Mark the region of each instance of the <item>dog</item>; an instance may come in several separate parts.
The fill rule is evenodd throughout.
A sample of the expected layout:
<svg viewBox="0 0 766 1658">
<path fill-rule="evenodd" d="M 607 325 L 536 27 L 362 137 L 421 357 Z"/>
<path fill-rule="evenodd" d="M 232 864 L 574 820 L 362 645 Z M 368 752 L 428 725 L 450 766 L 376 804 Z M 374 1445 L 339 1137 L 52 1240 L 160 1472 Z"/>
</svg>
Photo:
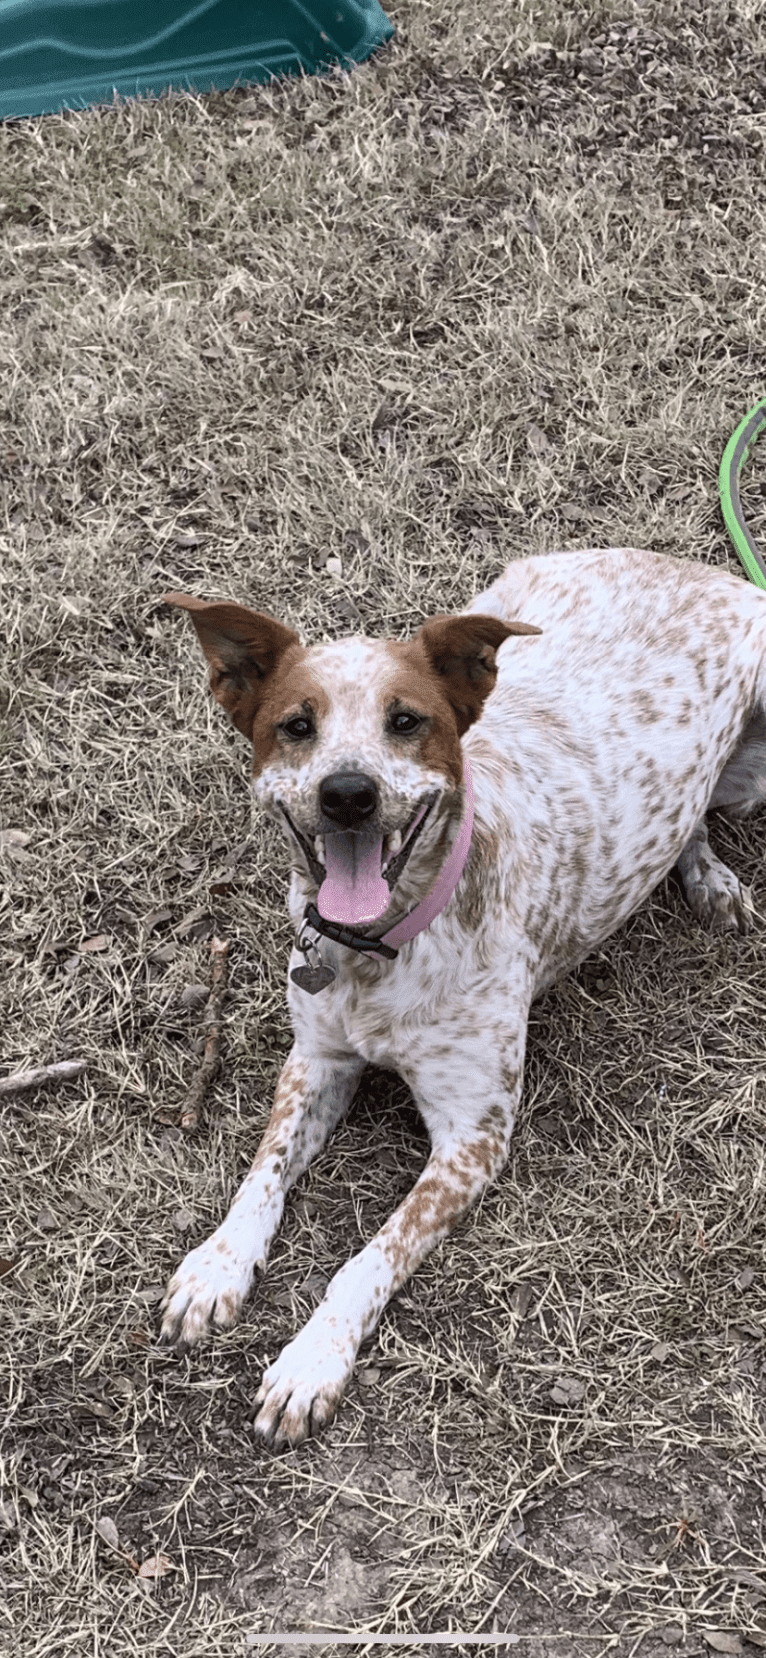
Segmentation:
<svg viewBox="0 0 766 1658">
<path fill-rule="evenodd" d="M 271 1116 L 253 1165 L 216 1232 L 188 1254 L 168 1285 L 161 1340 L 186 1344 L 236 1321 L 257 1267 L 263 1268 L 289 1191 L 347 1110 L 366 1062 L 397 1070 L 410 1087 L 431 1139 L 430 1159 L 410 1192 L 373 1239 L 339 1270 L 307 1324 L 264 1373 L 255 1428 L 270 1445 L 297 1444 L 334 1416 L 356 1358 L 391 1296 L 501 1172 L 521 1091 L 528 1010 L 533 999 L 603 942 L 676 866 L 695 917 L 717 930 L 746 931 L 751 922 L 750 898 L 709 846 L 705 816 L 709 807 L 745 815 L 766 799 L 766 593 L 726 572 L 645 551 L 620 549 L 532 556 L 515 561 L 463 614 L 431 618 L 405 643 L 356 637 L 305 647 L 290 627 L 241 605 L 168 592 L 163 601 L 188 611 L 208 663 L 211 692 L 252 746 L 255 796 L 285 833 L 293 859 L 289 906 L 296 934 L 287 983 L 295 1042 L 279 1078 Z"/>
</svg>

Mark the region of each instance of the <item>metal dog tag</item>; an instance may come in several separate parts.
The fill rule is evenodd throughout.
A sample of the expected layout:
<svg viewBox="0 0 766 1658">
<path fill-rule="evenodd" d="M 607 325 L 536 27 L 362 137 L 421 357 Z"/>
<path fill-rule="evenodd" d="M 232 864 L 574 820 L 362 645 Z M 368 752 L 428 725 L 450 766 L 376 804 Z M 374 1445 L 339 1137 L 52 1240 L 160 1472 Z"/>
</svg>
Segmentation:
<svg viewBox="0 0 766 1658">
<path fill-rule="evenodd" d="M 313 967 L 307 963 L 292 970 L 290 976 L 292 981 L 296 983 L 298 987 L 310 994 L 316 994 L 331 983 L 336 976 L 334 970 L 320 961 L 318 966 Z"/>
<path fill-rule="evenodd" d="M 321 953 L 316 942 L 310 935 L 311 931 L 304 922 L 296 944 L 304 956 L 304 964 L 293 969 L 290 974 L 291 980 L 307 993 L 313 995 L 325 988 L 335 979 L 335 971 L 322 961 Z"/>
</svg>

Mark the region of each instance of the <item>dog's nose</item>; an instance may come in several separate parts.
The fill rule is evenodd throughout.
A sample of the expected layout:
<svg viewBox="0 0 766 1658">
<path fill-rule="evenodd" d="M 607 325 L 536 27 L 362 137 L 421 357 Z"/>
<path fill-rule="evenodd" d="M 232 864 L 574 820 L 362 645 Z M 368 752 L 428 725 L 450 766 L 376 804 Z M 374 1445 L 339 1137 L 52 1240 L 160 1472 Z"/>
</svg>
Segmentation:
<svg viewBox="0 0 766 1658">
<path fill-rule="evenodd" d="M 319 789 L 319 799 L 322 812 L 329 819 L 343 829 L 354 829 L 362 826 L 366 819 L 375 811 L 378 801 L 378 793 L 374 779 L 364 774 L 338 772 L 323 780 Z"/>
</svg>

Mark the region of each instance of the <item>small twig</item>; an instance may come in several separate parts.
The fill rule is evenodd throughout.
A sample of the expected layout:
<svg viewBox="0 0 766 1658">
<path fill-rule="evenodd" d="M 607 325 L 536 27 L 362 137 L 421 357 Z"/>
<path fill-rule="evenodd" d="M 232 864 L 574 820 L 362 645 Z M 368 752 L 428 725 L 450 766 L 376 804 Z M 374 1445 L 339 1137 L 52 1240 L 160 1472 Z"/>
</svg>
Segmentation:
<svg viewBox="0 0 766 1658">
<path fill-rule="evenodd" d="M 220 1039 L 223 1002 L 227 983 L 227 958 L 229 943 L 213 937 L 210 944 L 211 960 L 211 990 L 205 1016 L 206 1040 L 202 1063 L 190 1086 L 178 1119 L 181 1128 L 188 1131 L 196 1128 L 201 1108 L 207 1089 L 217 1073 L 220 1063 Z"/>
<path fill-rule="evenodd" d="M 5 1098 L 41 1087 L 73 1080 L 80 1076 L 86 1069 L 87 1061 L 83 1059 L 71 1059 L 23 1072 L 0 1079 L 0 1098 Z"/>
</svg>

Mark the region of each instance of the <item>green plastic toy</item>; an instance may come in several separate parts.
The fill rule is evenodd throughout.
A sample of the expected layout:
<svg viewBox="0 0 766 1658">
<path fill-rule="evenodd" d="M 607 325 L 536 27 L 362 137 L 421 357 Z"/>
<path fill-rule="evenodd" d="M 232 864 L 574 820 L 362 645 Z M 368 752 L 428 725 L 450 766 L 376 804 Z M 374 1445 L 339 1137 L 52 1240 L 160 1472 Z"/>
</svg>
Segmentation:
<svg viewBox="0 0 766 1658">
<path fill-rule="evenodd" d="M 0 0 L 0 117 L 24 116 L 112 101 L 113 95 L 159 94 L 169 87 L 198 90 L 224 89 L 238 82 L 264 82 L 275 76 L 326 71 L 335 62 L 346 68 L 363 61 L 395 32 L 377 0 L 225 0 L 60 0 Z"/>
</svg>

